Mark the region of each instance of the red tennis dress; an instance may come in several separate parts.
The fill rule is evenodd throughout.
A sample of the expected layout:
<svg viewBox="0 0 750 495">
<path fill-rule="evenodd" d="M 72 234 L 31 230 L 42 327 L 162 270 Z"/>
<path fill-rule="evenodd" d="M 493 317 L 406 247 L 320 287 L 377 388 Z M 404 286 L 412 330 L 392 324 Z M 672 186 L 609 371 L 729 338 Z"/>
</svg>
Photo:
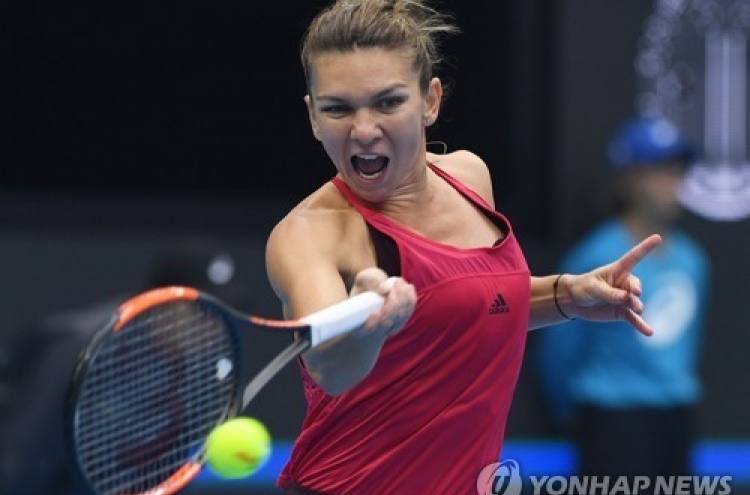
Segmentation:
<svg viewBox="0 0 750 495">
<path fill-rule="evenodd" d="M 278 486 L 294 493 L 317 493 L 329 495 L 413 495 L 418 494 L 475 495 L 477 477 L 483 467 L 498 460 L 511 401 L 521 366 L 527 331 L 530 300 L 530 272 L 508 221 L 468 188 L 432 164 L 431 168 L 490 218 L 507 234 L 496 246 L 464 249 L 447 246 L 417 235 L 365 206 L 338 178 L 332 180 L 353 207 L 357 209 L 369 226 L 395 242 L 402 277 L 415 286 L 419 295 L 415 311 L 403 330 L 386 341 L 374 369 L 361 383 L 338 397 L 328 396 L 301 367 L 308 407 L 307 415 L 288 462 L 278 480 Z"/>
</svg>

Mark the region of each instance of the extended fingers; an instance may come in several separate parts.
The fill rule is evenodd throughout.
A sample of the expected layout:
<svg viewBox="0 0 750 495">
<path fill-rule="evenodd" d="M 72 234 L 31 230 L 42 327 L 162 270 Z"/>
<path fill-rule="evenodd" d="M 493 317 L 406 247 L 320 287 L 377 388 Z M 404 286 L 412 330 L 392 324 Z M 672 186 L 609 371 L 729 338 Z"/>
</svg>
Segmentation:
<svg viewBox="0 0 750 495">
<path fill-rule="evenodd" d="M 621 319 L 627 321 L 641 333 L 646 336 L 652 336 L 654 332 L 653 328 L 638 314 L 629 309 L 625 308 L 621 308 Z"/>
<path fill-rule="evenodd" d="M 616 319 L 621 319 L 627 321 L 641 333 L 646 336 L 650 336 L 654 333 L 653 329 L 642 317 L 644 309 L 644 305 L 640 298 L 631 293 L 628 296 L 624 303 L 615 309 L 616 315 Z"/>
<path fill-rule="evenodd" d="M 644 309 L 644 305 L 640 297 L 642 290 L 640 281 L 637 277 L 630 275 L 620 287 L 605 286 L 601 291 L 604 300 L 615 306 L 620 306 L 639 315 L 643 313 Z"/>
<path fill-rule="evenodd" d="M 626 279 L 621 286 L 621 288 L 636 296 L 640 297 L 642 293 L 642 285 L 640 279 L 634 275 L 630 274 Z"/>
<path fill-rule="evenodd" d="M 626 305 L 630 310 L 639 315 L 643 314 L 644 309 L 644 305 L 640 298 L 636 297 L 635 295 L 631 294 L 628 299 Z"/>
<path fill-rule="evenodd" d="M 657 234 L 653 234 L 632 248 L 615 262 L 615 266 L 616 278 L 620 278 L 616 275 L 626 274 L 630 273 L 637 264 L 662 243 L 662 238 Z"/>
</svg>

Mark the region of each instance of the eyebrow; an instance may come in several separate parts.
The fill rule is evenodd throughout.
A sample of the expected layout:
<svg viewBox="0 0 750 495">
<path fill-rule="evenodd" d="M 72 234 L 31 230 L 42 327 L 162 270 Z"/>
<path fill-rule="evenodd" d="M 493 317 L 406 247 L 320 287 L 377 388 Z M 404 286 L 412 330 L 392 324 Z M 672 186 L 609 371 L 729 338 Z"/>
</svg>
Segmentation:
<svg viewBox="0 0 750 495">
<path fill-rule="evenodd" d="M 376 100 L 383 97 L 387 96 L 395 91 L 408 87 L 406 84 L 400 83 L 396 83 L 383 89 L 374 94 L 371 100 Z M 317 96 L 316 99 L 319 101 L 340 102 L 347 101 L 347 98 L 331 95 L 322 94 Z"/>
</svg>

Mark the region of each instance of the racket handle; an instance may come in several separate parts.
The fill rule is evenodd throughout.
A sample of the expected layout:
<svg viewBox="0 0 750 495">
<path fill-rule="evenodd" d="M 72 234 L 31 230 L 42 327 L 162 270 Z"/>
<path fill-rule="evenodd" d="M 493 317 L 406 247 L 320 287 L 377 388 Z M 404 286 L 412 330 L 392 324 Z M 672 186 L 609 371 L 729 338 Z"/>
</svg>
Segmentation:
<svg viewBox="0 0 750 495">
<path fill-rule="evenodd" d="M 328 340 L 346 333 L 362 325 L 372 313 L 376 312 L 383 306 L 385 299 L 380 295 L 372 291 L 368 291 L 352 297 L 346 300 L 302 318 L 300 321 L 310 326 L 310 339 L 312 348 Z"/>
</svg>

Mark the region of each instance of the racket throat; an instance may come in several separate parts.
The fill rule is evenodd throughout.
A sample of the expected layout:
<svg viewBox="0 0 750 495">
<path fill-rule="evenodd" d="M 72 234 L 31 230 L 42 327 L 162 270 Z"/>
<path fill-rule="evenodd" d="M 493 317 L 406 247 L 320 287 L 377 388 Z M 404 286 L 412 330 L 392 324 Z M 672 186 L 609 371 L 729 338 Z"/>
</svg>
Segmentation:
<svg viewBox="0 0 750 495">
<path fill-rule="evenodd" d="M 244 390 L 240 409 L 240 413 L 244 410 L 266 384 L 283 368 L 303 352 L 310 347 L 310 343 L 307 339 L 301 338 L 294 341 L 263 368 L 248 384 Z"/>
</svg>

